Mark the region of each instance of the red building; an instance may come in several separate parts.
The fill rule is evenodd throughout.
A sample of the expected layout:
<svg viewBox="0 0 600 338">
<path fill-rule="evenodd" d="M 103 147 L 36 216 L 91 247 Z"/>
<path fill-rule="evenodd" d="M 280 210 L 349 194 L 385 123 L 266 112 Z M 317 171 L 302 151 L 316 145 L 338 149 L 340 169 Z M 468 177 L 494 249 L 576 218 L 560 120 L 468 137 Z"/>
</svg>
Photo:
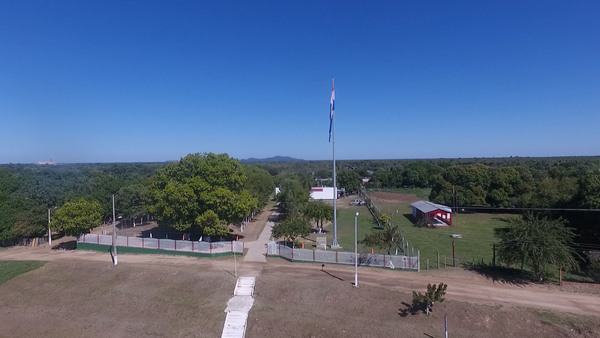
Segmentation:
<svg viewBox="0 0 600 338">
<path fill-rule="evenodd" d="M 449 207 L 442 205 L 426 201 L 419 201 L 411 204 L 413 218 L 417 221 L 425 217 L 427 226 L 452 226 L 452 211 Z"/>
</svg>

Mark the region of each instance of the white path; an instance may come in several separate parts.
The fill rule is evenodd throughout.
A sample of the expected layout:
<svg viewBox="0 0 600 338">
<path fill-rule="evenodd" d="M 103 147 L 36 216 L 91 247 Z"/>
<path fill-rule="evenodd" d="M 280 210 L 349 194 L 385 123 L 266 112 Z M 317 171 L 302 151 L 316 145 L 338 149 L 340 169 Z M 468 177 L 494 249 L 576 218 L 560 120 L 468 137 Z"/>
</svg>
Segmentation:
<svg viewBox="0 0 600 338">
<path fill-rule="evenodd" d="M 221 338 L 244 338 L 246 329 L 248 313 L 254 303 L 253 294 L 254 293 L 255 277 L 239 277 L 236 284 L 233 297 L 229 300 L 225 311 L 227 314 Z"/>
<path fill-rule="evenodd" d="M 267 244 L 271 236 L 272 229 L 274 225 L 273 219 L 277 217 L 278 213 L 274 211 L 256 241 L 249 242 L 245 242 L 245 246 L 248 250 L 243 260 L 244 263 L 240 269 L 245 276 L 238 278 L 233 296 L 228 302 L 225 311 L 227 314 L 221 338 L 244 338 L 246 329 L 248 313 L 253 305 L 254 301 L 253 294 L 254 293 L 255 279 L 262 269 L 262 264 L 255 265 L 255 263 L 266 263 Z"/>
</svg>

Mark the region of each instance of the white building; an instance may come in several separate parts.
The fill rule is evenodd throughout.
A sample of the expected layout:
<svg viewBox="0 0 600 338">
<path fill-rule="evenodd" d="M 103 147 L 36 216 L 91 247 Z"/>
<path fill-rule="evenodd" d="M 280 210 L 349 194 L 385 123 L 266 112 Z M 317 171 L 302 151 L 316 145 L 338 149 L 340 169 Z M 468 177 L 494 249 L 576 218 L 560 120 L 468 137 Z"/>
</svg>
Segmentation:
<svg viewBox="0 0 600 338">
<path fill-rule="evenodd" d="M 311 199 L 316 200 L 333 200 L 334 194 L 334 188 L 332 187 L 312 187 L 311 190 L 310 195 Z"/>
</svg>

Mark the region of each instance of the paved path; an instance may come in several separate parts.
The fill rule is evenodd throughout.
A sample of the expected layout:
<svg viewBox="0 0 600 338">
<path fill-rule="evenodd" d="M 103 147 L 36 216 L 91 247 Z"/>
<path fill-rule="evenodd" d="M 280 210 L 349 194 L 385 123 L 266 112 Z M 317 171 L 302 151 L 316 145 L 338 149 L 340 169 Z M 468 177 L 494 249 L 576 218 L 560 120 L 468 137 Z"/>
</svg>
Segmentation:
<svg viewBox="0 0 600 338">
<path fill-rule="evenodd" d="M 266 246 L 271 236 L 272 229 L 274 225 L 274 219 L 277 219 L 278 214 L 275 210 L 269 218 L 269 219 L 259 236 L 258 240 L 250 242 L 246 242 L 245 247 L 249 249 L 244 257 L 244 262 L 257 262 L 266 263 L 266 256 L 267 248 Z"/>
</svg>

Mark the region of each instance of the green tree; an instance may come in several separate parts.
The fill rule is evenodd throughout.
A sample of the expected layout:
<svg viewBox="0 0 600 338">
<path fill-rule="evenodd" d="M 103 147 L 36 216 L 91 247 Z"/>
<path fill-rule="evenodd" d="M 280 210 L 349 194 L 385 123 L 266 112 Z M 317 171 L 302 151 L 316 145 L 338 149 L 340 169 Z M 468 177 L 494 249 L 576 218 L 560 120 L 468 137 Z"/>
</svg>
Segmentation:
<svg viewBox="0 0 600 338">
<path fill-rule="evenodd" d="M 283 238 L 287 241 L 294 243 L 297 237 L 302 236 L 307 236 L 310 232 L 311 227 L 308 220 L 302 217 L 290 217 L 280 222 L 276 223 L 272 230 L 272 236 L 275 238 Z"/>
<path fill-rule="evenodd" d="M 443 302 L 445 298 L 444 297 L 446 293 L 447 288 L 447 284 L 441 283 L 438 286 L 430 284 L 427 285 L 427 293 L 423 294 L 413 291 L 413 300 L 412 309 L 415 311 L 423 311 L 428 316 L 432 310 L 433 304 L 438 301 Z"/>
<path fill-rule="evenodd" d="M 273 178 L 269 172 L 263 169 L 253 166 L 248 166 L 244 168 L 247 176 L 247 180 L 245 185 L 245 189 L 250 193 L 250 195 L 256 199 L 258 207 L 261 208 L 265 206 L 268 202 L 271 196 L 274 192 L 274 183 Z"/>
<path fill-rule="evenodd" d="M 555 265 L 567 270 L 577 268 L 577 263 L 575 257 L 576 253 L 571 247 L 575 234 L 570 228 L 566 227 L 562 219 L 552 219 L 528 213 L 519 218 L 508 218 L 504 220 L 510 225 L 505 228 L 500 228 L 495 232 L 500 241 L 498 248 L 498 255 L 501 260 L 509 265 L 519 263 L 522 271 L 525 265 L 530 266 L 537 279 L 542 279 L 548 266 Z"/>
<path fill-rule="evenodd" d="M 398 225 L 394 225 L 387 223 L 384 227 L 383 231 L 374 232 L 367 234 L 362 242 L 366 245 L 372 247 L 377 247 L 386 250 L 388 254 L 391 254 L 391 250 L 394 246 L 399 247 L 401 244 L 401 240 L 402 236 L 400 231 Z"/>
<path fill-rule="evenodd" d="M 333 220 L 333 207 L 320 200 L 314 200 L 310 201 L 304 205 L 302 213 L 307 218 L 315 221 L 318 229 L 322 230 L 324 222 Z"/>
<path fill-rule="evenodd" d="M 339 187 L 345 188 L 347 192 L 351 192 L 358 191 L 360 186 L 361 178 L 357 172 L 353 170 L 340 170 L 337 174 L 337 183 Z"/>
<path fill-rule="evenodd" d="M 37 206 L 32 208 L 17 215 L 15 219 L 15 223 L 12 229 L 13 235 L 20 237 L 28 237 L 30 238 L 35 237 L 42 236 L 46 233 L 48 225 L 46 215 L 46 211 L 42 206 Z"/>
<path fill-rule="evenodd" d="M 96 201 L 89 201 L 82 199 L 80 199 L 75 201 L 66 203 L 57 210 L 51 220 L 51 228 L 55 231 L 63 232 L 65 235 L 78 236 L 101 224 L 101 205 Z"/>
<path fill-rule="evenodd" d="M 391 216 L 388 215 L 384 213 L 382 213 L 378 218 L 380 225 L 384 227 L 389 225 L 391 222 Z"/>
<path fill-rule="evenodd" d="M 116 195 L 118 210 L 124 218 L 138 218 L 148 213 L 145 201 L 147 198 L 147 188 L 141 184 L 132 184 L 121 188 Z"/>
<path fill-rule="evenodd" d="M 298 215 L 302 209 L 303 205 L 308 202 L 309 196 L 308 188 L 307 190 L 297 177 L 287 177 L 281 181 L 280 192 L 277 197 L 281 211 L 289 217 L 294 217 Z"/>
<path fill-rule="evenodd" d="M 222 225 L 229 224 L 237 224 L 253 210 L 257 209 L 257 201 L 244 188 L 246 181 L 246 175 L 240 163 L 226 154 L 204 153 L 206 154 L 190 154 L 178 161 L 169 164 L 161 169 L 157 170 L 149 189 L 149 202 L 148 209 L 160 223 L 181 231 L 185 231 L 195 226 L 200 227 L 205 235 L 223 235 L 229 231 Z"/>
</svg>

